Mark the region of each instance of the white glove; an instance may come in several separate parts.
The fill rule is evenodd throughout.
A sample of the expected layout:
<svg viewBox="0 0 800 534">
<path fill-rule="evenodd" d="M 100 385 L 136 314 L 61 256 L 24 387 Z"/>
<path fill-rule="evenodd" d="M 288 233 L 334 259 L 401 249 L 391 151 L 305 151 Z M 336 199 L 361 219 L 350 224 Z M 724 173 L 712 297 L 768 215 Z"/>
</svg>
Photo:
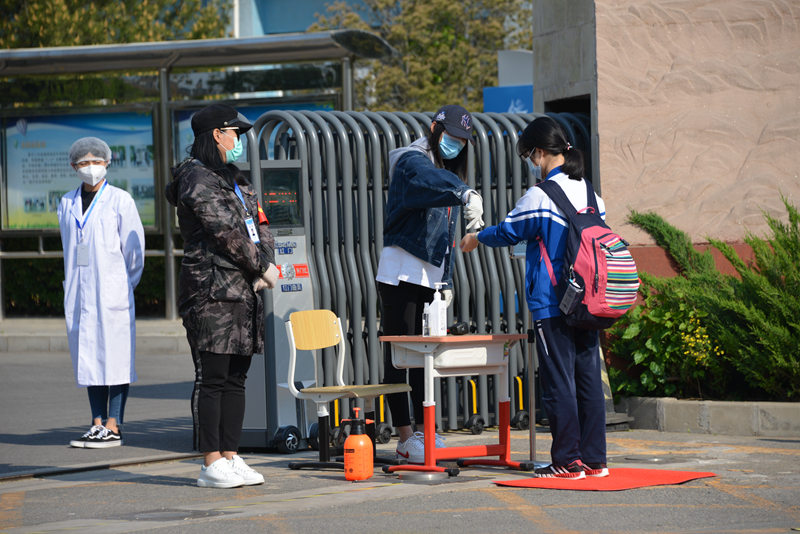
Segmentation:
<svg viewBox="0 0 800 534">
<path fill-rule="evenodd" d="M 279 276 L 279 271 L 274 264 L 270 264 L 269 266 L 261 278 L 265 283 L 267 289 L 272 289 L 276 286 Z"/>
<path fill-rule="evenodd" d="M 453 290 L 451 289 L 443 289 L 441 292 L 447 309 L 452 303 L 453 299 Z"/>
<path fill-rule="evenodd" d="M 467 224 L 466 228 L 467 232 L 480 231 L 484 226 L 484 222 L 482 218 L 483 212 L 483 204 L 482 197 L 475 190 L 468 192 L 468 198 L 464 208 L 464 214 Z"/>
</svg>

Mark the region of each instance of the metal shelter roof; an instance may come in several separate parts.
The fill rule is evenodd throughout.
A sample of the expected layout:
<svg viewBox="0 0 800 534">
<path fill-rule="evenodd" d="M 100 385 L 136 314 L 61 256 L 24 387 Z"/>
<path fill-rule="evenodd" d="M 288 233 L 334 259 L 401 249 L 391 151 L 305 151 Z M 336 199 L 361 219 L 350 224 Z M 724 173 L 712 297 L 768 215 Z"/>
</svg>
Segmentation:
<svg viewBox="0 0 800 534">
<path fill-rule="evenodd" d="M 15 49 L 0 51 L 0 76 L 97 72 L 106 71 L 231 65 L 266 64 L 298 61 L 336 59 L 355 56 L 376 59 L 391 56 L 395 52 L 388 43 L 377 35 L 359 30 L 334 30 L 325 32 L 279 34 L 246 38 L 230 38 L 62 47 Z"/>
</svg>

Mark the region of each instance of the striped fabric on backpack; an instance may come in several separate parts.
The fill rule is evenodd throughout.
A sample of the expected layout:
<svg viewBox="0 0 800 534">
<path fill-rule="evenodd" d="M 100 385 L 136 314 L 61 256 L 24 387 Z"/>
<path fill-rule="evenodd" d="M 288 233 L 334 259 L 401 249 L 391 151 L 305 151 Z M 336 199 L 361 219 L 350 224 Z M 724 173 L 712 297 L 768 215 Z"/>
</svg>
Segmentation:
<svg viewBox="0 0 800 534">
<path fill-rule="evenodd" d="M 639 285 L 638 273 L 635 262 L 627 247 L 627 243 L 617 235 L 612 233 L 607 238 L 600 241 L 601 249 L 605 257 L 607 277 L 605 296 L 607 307 L 612 310 L 620 310 L 624 313 L 633 305 L 636 299 Z M 590 313 L 601 314 L 599 308 L 596 312 L 590 308 Z"/>
</svg>

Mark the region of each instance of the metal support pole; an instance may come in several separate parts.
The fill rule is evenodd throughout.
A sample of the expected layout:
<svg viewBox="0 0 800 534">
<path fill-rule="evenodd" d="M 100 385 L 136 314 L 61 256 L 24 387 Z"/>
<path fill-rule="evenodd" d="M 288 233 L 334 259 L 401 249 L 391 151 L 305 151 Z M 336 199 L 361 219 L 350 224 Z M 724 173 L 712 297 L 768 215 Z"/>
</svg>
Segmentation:
<svg viewBox="0 0 800 534">
<path fill-rule="evenodd" d="M 344 112 L 353 110 L 353 77 L 352 60 L 349 56 L 342 59 L 343 107 Z"/>
<path fill-rule="evenodd" d="M 168 104 L 169 100 L 169 87 L 168 83 L 170 67 L 162 67 L 159 71 L 159 88 L 160 92 L 158 122 L 158 142 L 160 146 L 158 162 L 158 173 L 156 177 L 156 191 L 162 191 L 169 178 L 171 155 L 170 138 L 170 120 Z M 170 320 L 177 320 L 175 261 L 173 233 L 172 235 L 173 210 L 163 194 L 157 194 L 155 198 L 161 198 L 162 206 L 162 229 L 164 237 L 165 298 L 166 318 Z"/>
<path fill-rule="evenodd" d="M 536 353 L 536 345 L 533 339 L 529 339 L 530 345 L 530 350 L 528 350 L 527 373 L 528 393 L 529 434 L 529 445 L 530 449 L 529 456 L 530 461 L 535 465 L 536 447 L 536 404 L 535 381 L 535 369 L 537 356 Z M 532 316 L 529 321 L 533 323 Z"/>
<path fill-rule="evenodd" d="M 4 300 L 3 288 L 2 265 L 2 256 L 0 253 L 0 321 L 4 320 Z M 0 252 L 2 252 L 2 239 L 0 239 Z"/>
</svg>

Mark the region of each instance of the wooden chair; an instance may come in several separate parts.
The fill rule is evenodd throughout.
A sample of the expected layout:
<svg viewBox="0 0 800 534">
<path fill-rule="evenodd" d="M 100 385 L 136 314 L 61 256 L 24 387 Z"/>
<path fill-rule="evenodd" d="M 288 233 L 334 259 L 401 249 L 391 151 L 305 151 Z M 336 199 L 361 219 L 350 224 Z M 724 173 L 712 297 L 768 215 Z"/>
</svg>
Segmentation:
<svg viewBox="0 0 800 534">
<path fill-rule="evenodd" d="M 343 463 L 331 461 L 329 446 L 330 440 L 328 403 L 341 398 L 362 398 L 365 402 L 364 410 L 365 418 L 375 420 L 375 399 L 380 396 L 410 391 L 410 386 L 405 384 L 346 385 L 343 380 L 346 346 L 340 319 L 330 310 L 320 309 L 294 312 L 285 323 L 290 348 L 287 384 L 294 398 L 313 401 L 316 405 L 318 419 L 319 447 L 319 462 L 289 462 L 290 469 L 313 468 L 336 468 L 343 469 Z M 311 351 L 314 358 L 315 384 L 321 383 L 318 373 L 317 357 L 321 349 L 337 346 L 335 377 L 337 385 L 309 387 L 298 390 L 295 381 L 295 372 L 297 351 Z M 366 429 L 375 444 L 374 422 Z"/>
</svg>

